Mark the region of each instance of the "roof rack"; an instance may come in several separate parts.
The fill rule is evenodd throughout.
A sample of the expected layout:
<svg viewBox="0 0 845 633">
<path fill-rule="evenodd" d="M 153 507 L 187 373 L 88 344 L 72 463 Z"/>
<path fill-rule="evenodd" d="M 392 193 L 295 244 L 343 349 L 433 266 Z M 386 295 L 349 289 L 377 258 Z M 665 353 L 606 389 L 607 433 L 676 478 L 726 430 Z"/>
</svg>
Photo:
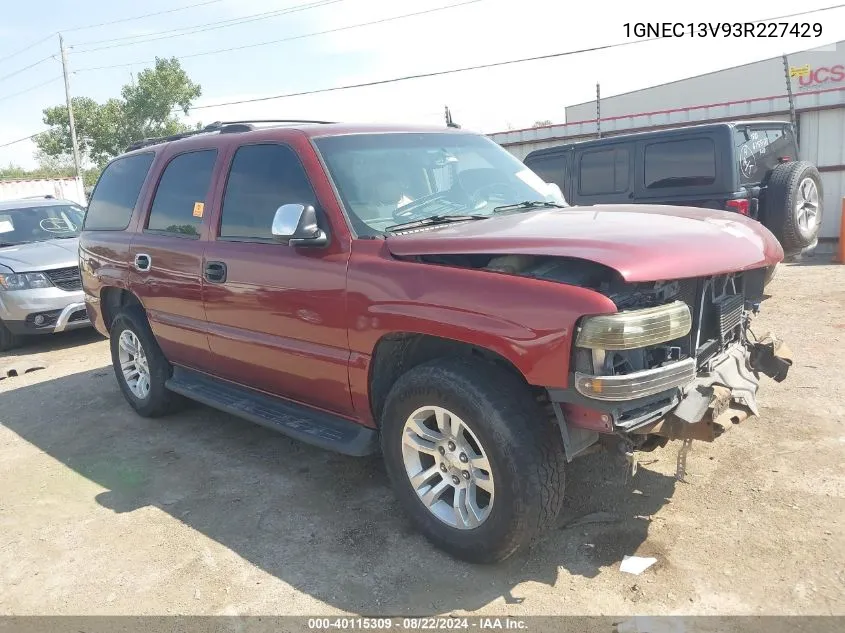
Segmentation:
<svg viewBox="0 0 845 633">
<path fill-rule="evenodd" d="M 223 126 L 234 124 L 272 123 L 285 123 L 296 124 L 300 123 L 313 124 L 331 124 L 336 122 L 334 122 L 319 120 L 297 119 L 260 119 L 256 120 L 236 120 L 220 122 Z"/>
<path fill-rule="evenodd" d="M 168 136 L 145 138 L 128 146 L 125 151 L 132 151 L 150 146 L 191 137 L 197 135 L 216 132 L 221 133 L 234 133 L 250 131 L 255 129 L 254 123 L 269 123 L 292 124 L 304 123 L 311 124 L 329 124 L 333 122 L 315 120 L 297 119 L 262 119 L 260 120 L 249 120 L 217 121 L 202 128 Z"/>
</svg>

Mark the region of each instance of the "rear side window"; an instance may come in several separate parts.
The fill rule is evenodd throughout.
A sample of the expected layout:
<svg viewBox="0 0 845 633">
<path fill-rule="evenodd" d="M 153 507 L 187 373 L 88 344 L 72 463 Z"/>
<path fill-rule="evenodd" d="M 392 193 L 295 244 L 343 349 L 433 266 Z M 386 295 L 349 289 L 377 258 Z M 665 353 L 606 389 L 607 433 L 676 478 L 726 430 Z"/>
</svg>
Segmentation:
<svg viewBox="0 0 845 633">
<path fill-rule="evenodd" d="M 568 200 L 568 185 L 569 159 L 566 154 L 549 156 L 542 156 L 531 159 L 526 159 L 526 165 L 535 173 L 546 182 L 558 185 L 563 193 L 565 198 Z"/>
<path fill-rule="evenodd" d="M 288 146 L 272 144 L 260 144 L 240 147 L 233 159 L 225 191 L 219 235 L 223 239 L 246 240 L 273 240 L 271 229 L 273 218 L 277 209 L 284 204 L 316 205 L 316 197 L 296 153 Z"/>
<path fill-rule="evenodd" d="M 669 141 L 650 144 L 646 146 L 644 163 L 645 183 L 646 189 L 657 189 L 690 186 L 705 186 L 715 183 L 716 166 L 715 143 L 709 138 L 697 138 L 674 141 Z"/>
<path fill-rule="evenodd" d="M 85 218 L 84 230 L 112 230 L 121 231 L 127 228 L 144 182 L 146 178 L 154 157 L 154 153 L 143 153 L 116 159 L 107 166 L 100 177 L 91 198 Z"/>
<path fill-rule="evenodd" d="M 590 195 L 620 193 L 627 191 L 629 183 L 629 151 L 625 148 L 613 148 L 603 150 L 587 152 L 580 157 L 579 182 L 579 194 L 584 195 Z"/>
<path fill-rule="evenodd" d="M 754 184 L 762 182 L 771 170 L 775 167 L 784 159 L 798 160 L 794 137 L 790 128 L 786 127 L 757 129 L 749 128 L 739 128 L 735 130 L 736 159 L 738 163 L 741 184 Z"/>
<path fill-rule="evenodd" d="M 153 231 L 169 233 L 189 237 L 198 237 L 217 154 L 217 150 L 203 150 L 178 155 L 169 162 L 160 180 L 150 212 L 147 229 Z"/>
</svg>

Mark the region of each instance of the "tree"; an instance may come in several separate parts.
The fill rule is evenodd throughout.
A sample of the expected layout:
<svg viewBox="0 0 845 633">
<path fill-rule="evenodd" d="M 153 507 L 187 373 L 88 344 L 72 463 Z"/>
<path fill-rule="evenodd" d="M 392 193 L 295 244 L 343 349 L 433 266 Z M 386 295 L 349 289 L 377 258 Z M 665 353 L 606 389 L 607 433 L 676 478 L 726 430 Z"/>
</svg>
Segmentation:
<svg viewBox="0 0 845 633">
<path fill-rule="evenodd" d="M 85 163 L 92 163 L 101 167 L 112 158 L 124 151 L 128 145 L 144 138 L 174 134 L 191 129 L 177 118 L 174 112 L 177 108 L 187 115 L 191 105 L 202 93 L 201 86 L 190 79 L 176 58 L 165 59 L 156 57 L 155 67 L 146 69 L 137 76 L 137 81 L 123 86 L 120 98 L 112 98 L 101 104 L 87 97 L 77 97 L 72 99 L 76 130 L 81 157 Z M 51 129 L 35 138 L 39 156 L 62 162 L 73 156 L 67 109 L 64 104 L 44 109 L 43 120 Z"/>
<path fill-rule="evenodd" d="M 538 120 L 531 126 L 534 128 L 543 127 L 552 125 L 552 121 L 550 120 Z"/>
<path fill-rule="evenodd" d="M 39 166 L 33 169 L 28 169 L 10 163 L 7 167 L 0 167 L 0 181 L 5 180 L 23 180 L 42 179 L 71 178 L 76 177 L 76 172 L 74 167 L 70 166 L 63 166 L 60 164 L 53 164 L 49 163 L 40 163 Z M 93 186 L 96 182 L 102 169 L 95 167 L 87 169 L 83 169 L 83 183 L 85 187 Z"/>
</svg>

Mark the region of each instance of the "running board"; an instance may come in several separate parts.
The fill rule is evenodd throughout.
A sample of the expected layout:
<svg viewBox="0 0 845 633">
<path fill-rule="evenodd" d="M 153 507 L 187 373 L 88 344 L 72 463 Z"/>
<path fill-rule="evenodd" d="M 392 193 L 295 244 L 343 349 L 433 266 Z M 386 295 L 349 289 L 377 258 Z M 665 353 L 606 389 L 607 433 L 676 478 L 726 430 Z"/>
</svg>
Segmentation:
<svg viewBox="0 0 845 633">
<path fill-rule="evenodd" d="M 309 408 L 273 397 L 181 367 L 174 367 L 173 375 L 166 383 L 167 388 L 190 399 L 280 432 L 300 441 L 343 454 L 355 456 L 365 456 L 377 452 L 379 444 L 377 431 L 331 414 Z"/>
</svg>

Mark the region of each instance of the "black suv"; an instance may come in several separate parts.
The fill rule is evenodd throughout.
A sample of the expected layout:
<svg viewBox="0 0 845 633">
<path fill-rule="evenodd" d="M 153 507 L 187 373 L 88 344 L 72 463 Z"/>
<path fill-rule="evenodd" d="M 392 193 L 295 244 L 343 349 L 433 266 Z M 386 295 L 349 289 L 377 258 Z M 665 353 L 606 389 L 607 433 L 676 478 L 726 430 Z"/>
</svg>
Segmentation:
<svg viewBox="0 0 845 633">
<path fill-rule="evenodd" d="M 779 239 L 787 256 L 794 256 L 815 246 L 821 222 L 823 193 L 819 172 L 811 163 L 797 160 L 798 150 L 792 126 L 787 122 L 758 121 L 708 124 L 617 136 L 537 150 L 526 156 L 525 164 L 548 182 L 558 184 L 570 204 L 582 206 L 603 203 L 630 203 L 667 204 L 732 210 L 759 220 Z"/>
</svg>

